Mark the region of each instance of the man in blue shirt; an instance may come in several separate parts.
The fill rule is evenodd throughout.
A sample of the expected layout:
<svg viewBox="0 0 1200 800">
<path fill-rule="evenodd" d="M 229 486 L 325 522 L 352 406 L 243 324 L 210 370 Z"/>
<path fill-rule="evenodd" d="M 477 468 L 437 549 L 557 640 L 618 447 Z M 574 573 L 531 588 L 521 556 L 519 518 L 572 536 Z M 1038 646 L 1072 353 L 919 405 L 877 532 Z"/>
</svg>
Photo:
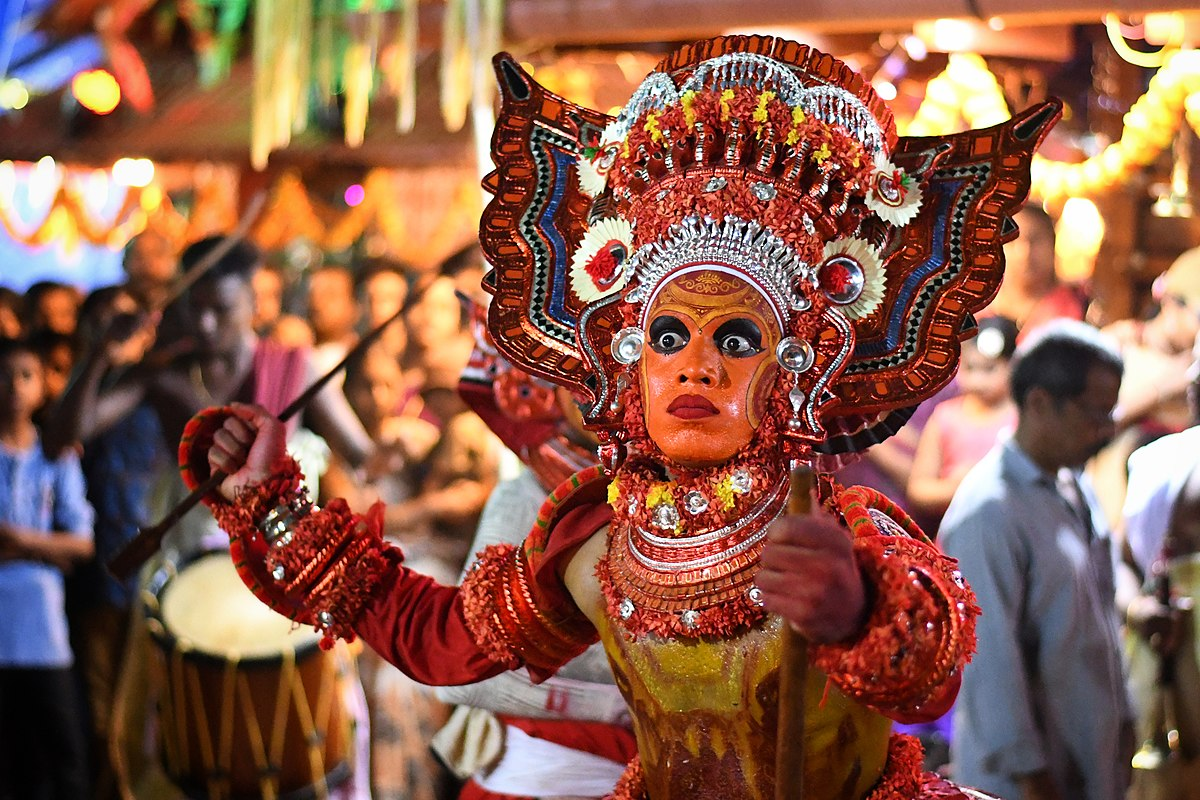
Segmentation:
<svg viewBox="0 0 1200 800">
<path fill-rule="evenodd" d="M 951 753 L 957 780 L 1011 800 L 1119 800 L 1125 795 L 1132 745 L 1129 708 L 1118 642 L 1118 621 L 1114 597 L 1114 548 L 1094 493 L 1080 469 L 1114 434 L 1113 414 L 1124 366 L 1114 346 L 1089 324 L 1060 320 L 1035 331 L 1014 356 L 1010 384 L 1020 417 L 1013 438 L 998 445 L 965 477 L 944 518 L 940 541 L 975 591 L 982 611 L 978 624 L 978 653 L 965 670 L 954 717 L 955 729 Z"/>
</svg>

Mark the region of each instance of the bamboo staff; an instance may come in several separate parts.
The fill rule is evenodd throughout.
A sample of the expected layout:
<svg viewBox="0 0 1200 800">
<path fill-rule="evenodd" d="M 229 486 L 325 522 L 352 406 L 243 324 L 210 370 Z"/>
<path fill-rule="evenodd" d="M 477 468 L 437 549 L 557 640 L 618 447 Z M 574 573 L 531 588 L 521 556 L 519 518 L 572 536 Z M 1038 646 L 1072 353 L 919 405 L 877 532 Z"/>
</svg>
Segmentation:
<svg viewBox="0 0 1200 800">
<path fill-rule="evenodd" d="M 804 767 L 805 691 L 808 662 L 808 644 L 806 639 L 785 622 L 783 629 L 782 655 L 780 669 L 779 704 L 775 774 L 775 800 L 803 800 Z M 793 465 L 790 475 L 790 486 L 786 513 L 795 516 L 806 516 L 812 513 L 813 473 L 808 465 Z"/>
<path fill-rule="evenodd" d="M 210 492 L 216 490 L 228 474 L 218 469 L 186 496 L 156 524 L 147 528 L 142 528 L 108 564 L 109 572 L 122 581 L 131 575 L 161 547 L 163 536 Z M 287 406 L 276 418 L 281 422 L 286 422 L 305 407 L 351 361 L 377 340 L 386 328 L 402 316 L 423 292 L 414 290 L 403 305 L 390 317 L 368 333 L 335 365 L 327 372 L 318 378 Z"/>
</svg>

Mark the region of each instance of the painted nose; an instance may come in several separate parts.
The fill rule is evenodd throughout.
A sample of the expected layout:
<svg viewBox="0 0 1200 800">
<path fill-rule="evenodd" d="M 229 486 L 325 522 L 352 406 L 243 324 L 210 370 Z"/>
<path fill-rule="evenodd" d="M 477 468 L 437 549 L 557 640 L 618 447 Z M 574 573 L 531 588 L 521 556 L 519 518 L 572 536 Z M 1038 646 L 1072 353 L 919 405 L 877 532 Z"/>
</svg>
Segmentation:
<svg viewBox="0 0 1200 800">
<path fill-rule="evenodd" d="M 678 380 L 680 384 L 697 384 L 708 387 L 722 386 L 729 380 L 721 362 L 720 356 L 715 347 L 704 347 L 704 341 L 693 340 L 679 355 L 682 359 L 679 365 Z"/>
</svg>

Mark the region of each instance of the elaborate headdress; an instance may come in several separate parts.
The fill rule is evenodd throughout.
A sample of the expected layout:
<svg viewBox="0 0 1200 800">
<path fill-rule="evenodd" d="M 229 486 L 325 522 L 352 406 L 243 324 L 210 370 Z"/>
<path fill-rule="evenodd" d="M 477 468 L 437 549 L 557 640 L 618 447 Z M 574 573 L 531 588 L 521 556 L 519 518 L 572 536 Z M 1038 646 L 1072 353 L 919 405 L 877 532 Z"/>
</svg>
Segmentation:
<svg viewBox="0 0 1200 800">
<path fill-rule="evenodd" d="M 972 315 L 993 298 L 1003 274 L 1002 244 L 1018 232 L 1011 217 L 1028 192 L 1031 155 L 1060 112 L 1057 101 L 1040 105 L 999 126 L 942 137 L 897 138 L 891 113 L 866 81 L 841 62 L 806 46 L 775 38 L 734 36 L 706 40 L 680 50 L 657 65 L 616 119 L 572 104 L 543 89 L 506 54 L 494 59 L 504 98 L 492 145 L 497 169 L 484 183 L 495 196 L 483 215 L 480 241 L 494 268 L 484 283 L 495 295 L 488 321 L 499 350 L 517 365 L 590 399 L 585 421 L 617 450 L 640 430 L 635 365 L 641 351 L 644 309 L 662 284 L 698 264 L 720 263 L 768 298 L 784 335 L 775 354 L 782 368 L 772 399 L 788 455 L 812 459 L 858 451 L 891 434 L 954 374 L 960 340 L 973 328 Z"/>
</svg>

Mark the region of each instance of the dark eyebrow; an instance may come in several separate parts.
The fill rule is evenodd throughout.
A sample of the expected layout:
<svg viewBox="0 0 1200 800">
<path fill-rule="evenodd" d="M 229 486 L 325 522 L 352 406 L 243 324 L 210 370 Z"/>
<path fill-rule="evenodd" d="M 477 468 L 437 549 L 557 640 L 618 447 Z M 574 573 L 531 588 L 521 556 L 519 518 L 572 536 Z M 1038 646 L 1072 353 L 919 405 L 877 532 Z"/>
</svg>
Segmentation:
<svg viewBox="0 0 1200 800">
<path fill-rule="evenodd" d="M 714 341 L 718 341 L 723 337 L 729 334 L 736 334 L 744 336 L 750 341 L 755 348 L 762 349 L 762 333 L 757 324 L 747 318 L 740 317 L 728 320 L 720 325 L 713 335 Z"/>
</svg>

